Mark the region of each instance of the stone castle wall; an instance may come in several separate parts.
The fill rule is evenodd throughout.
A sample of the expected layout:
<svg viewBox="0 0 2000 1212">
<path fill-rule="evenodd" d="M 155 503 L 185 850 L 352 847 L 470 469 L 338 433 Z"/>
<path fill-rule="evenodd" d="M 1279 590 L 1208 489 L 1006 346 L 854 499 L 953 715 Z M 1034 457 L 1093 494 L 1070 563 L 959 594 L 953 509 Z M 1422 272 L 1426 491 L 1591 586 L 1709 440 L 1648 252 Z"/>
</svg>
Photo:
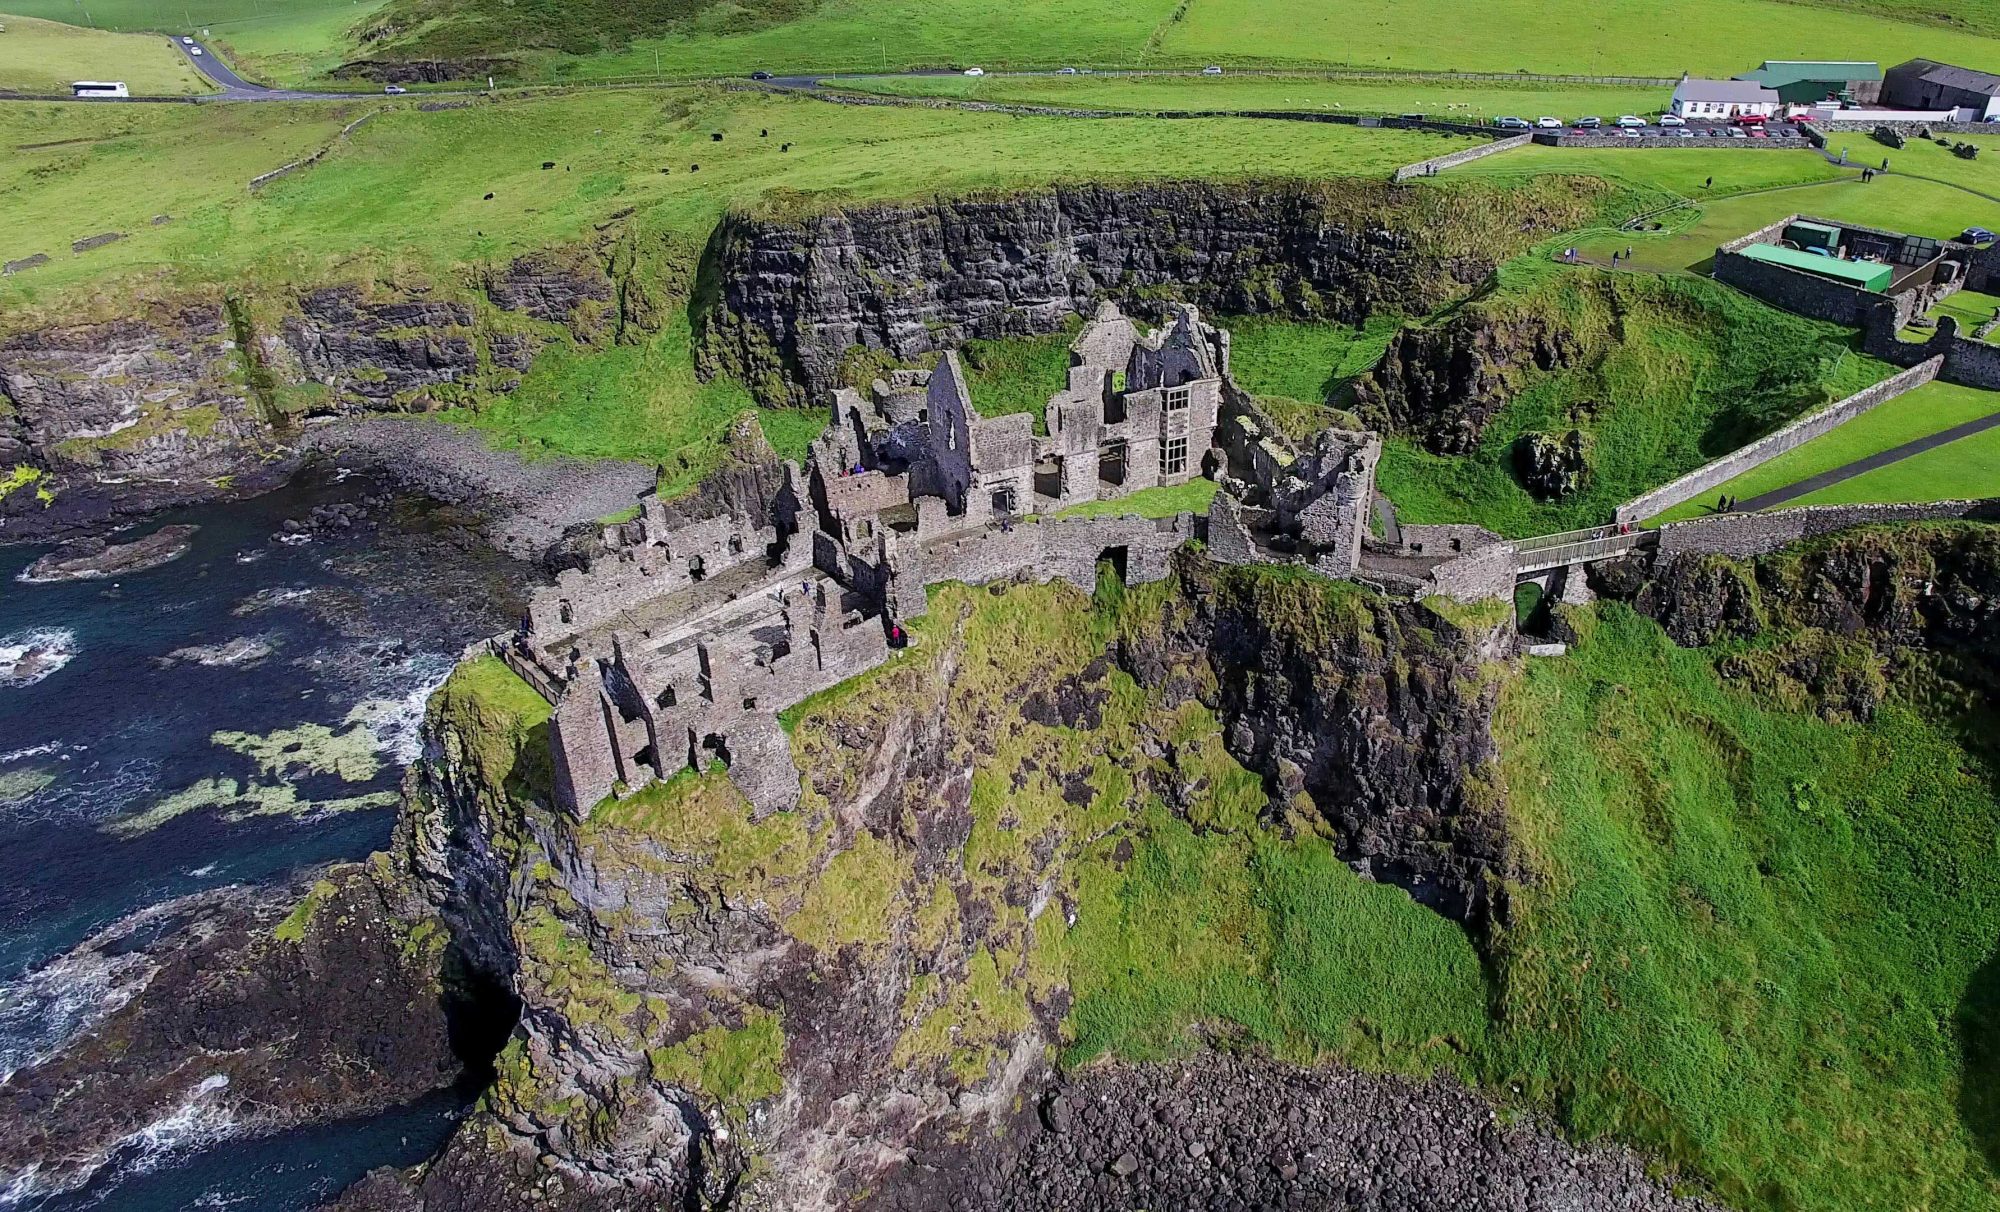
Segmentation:
<svg viewBox="0 0 2000 1212">
<path fill-rule="evenodd" d="M 1392 181 L 1401 182 L 1417 177 L 1433 175 L 1459 165 L 1527 145 L 1534 138 L 1530 133 L 1497 139 L 1489 143 L 1460 150 L 1399 167 L 1392 175 Z"/>
<path fill-rule="evenodd" d="M 1617 508 L 1614 521 L 1637 523 L 1694 498 L 1887 402 L 1936 378 L 1946 359 L 1938 354 L 1883 381 L 1806 416 Z"/>
<path fill-rule="evenodd" d="M 2000 498 L 1921 503 L 1811 506 L 1762 513 L 1720 514 L 1661 527 L 1658 550 L 1662 558 L 1692 552 L 1745 558 L 1768 554 L 1799 541 L 1863 525 L 1943 520 L 2000 520 Z"/>
</svg>

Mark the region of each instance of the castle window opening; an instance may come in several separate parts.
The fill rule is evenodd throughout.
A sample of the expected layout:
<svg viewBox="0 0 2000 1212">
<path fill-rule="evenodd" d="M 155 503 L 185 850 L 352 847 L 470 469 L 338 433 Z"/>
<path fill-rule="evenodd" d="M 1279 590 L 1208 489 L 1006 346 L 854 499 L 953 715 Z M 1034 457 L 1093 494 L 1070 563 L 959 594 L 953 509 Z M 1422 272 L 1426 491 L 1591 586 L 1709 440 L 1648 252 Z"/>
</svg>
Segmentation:
<svg viewBox="0 0 2000 1212">
<path fill-rule="evenodd" d="M 742 707 L 745 711 L 757 709 L 758 699 L 753 696 L 749 696 L 742 699 Z"/>
<path fill-rule="evenodd" d="M 729 551 L 733 554 L 742 554 L 744 547 L 744 541 L 741 535 L 732 535 L 729 541 Z"/>
<path fill-rule="evenodd" d="M 574 620 L 572 603 L 567 599 L 561 599 L 559 603 L 559 617 L 561 622 L 565 624 L 572 624 Z"/>
<path fill-rule="evenodd" d="M 656 699 L 656 705 L 662 707 L 674 707 L 677 702 L 677 693 L 675 687 L 669 685 L 659 693 Z"/>
<path fill-rule="evenodd" d="M 927 425 L 929 421 L 928 408 L 919 408 L 917 418 L 918 423 Z"/>
<path fill-rule="evenodd" d="M 1062 463 L 1060 458 L 1050 458 L 1037 463 L 1033 470 L 1033 490 L 1038 497 L 1054 500 L 1061 498 Z"/>
<path fill-rule="evenodd" d="M 1163 399 L 1165 410 L 1169 412 L 1185 411 L 1189 407 L 1191 400 L 1191 389 L 1185 386 L 1179 386 L 1166 389 Z"/>
<path fill-rule="evenodd" d="M 691 579 L 697 583 L 705 577 L 705 569 L 702 555 L 697 555 L 690 558 L 688 568 Z"/>
<path fill-rule="evenodd" d="M 1127 406 L 1126 399 L 1122 391 L 1115 391 L 1104 400 L 1103 419 L 1104 424 L 1121 424 L 1127 420 Z"/>
<path fill-rule="evenodd" d="M 1188 440 L 1185 436 L 1168 439 L 1162 446 L 1162 474 L 1175 475 L 1185 473 L 1187 466 L 1187 452 Z"/>
<path fill-rule="evenodd" d="M 1105 443 L 1099 450 L 1099 480 L 1110 486 L 1121 486 L 1125 483 L 1127 468 L 1127 444 L 1122 438 Z"/>
<path fill-rule="evenodd" d="M 997 514 L 1010 514 L 1014 512 L 1017 504 L 1015 487 L 1007 486 L 995 490 L 992 494 L 992 509 Z"/>
</svg>

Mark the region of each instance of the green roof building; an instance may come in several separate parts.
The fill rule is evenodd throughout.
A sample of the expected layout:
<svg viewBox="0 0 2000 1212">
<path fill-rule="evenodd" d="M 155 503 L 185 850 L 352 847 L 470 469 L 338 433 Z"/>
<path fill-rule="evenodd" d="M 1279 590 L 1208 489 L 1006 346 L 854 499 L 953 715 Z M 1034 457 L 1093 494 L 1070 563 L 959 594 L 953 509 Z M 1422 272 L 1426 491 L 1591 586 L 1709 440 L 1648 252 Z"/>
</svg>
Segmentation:
<svg viewBox="0 0 2000 1212">
<path fill-rule="evenodd" d="M 1754 244 L 1737 250 L 1745 257 L 1812 274 L 1876 292 L 1886 292 L 1894 278 L 1894 266 L 1881 262 L 1845 260 L 1770 244 Z"/>
<path fill-rule="evenodd" d="M 1880 98 L 1883 75 L 1878 63 L 1839 61 L 1765 61 L 1759 69 L 1737 76 L 1738 80 L 1753 81 L 1777 92 L 1781 101 L 1790 104 L 1810 104 L 1831 98 L 1858 104 L 1872 104 Z"/>
</svg>

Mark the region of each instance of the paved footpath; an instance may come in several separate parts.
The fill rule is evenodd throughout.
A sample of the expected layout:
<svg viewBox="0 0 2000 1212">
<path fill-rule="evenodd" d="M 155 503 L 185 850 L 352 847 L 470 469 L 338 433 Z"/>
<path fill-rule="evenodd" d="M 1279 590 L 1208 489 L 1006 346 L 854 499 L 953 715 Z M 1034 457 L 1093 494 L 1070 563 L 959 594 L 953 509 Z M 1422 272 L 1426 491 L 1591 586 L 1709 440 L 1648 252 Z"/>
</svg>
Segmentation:
<svg viewBox="0 0 2000 1212">
<path fill-rule="evenodd" d="M 1740 502 L 1736 511 L 1744 512 L 1770 508 L 1810 494 L 1828 486 L 1958 440 L 2000 426 L 2000 411 L 1886 450 L 1787 486 Z"/>
</svg>

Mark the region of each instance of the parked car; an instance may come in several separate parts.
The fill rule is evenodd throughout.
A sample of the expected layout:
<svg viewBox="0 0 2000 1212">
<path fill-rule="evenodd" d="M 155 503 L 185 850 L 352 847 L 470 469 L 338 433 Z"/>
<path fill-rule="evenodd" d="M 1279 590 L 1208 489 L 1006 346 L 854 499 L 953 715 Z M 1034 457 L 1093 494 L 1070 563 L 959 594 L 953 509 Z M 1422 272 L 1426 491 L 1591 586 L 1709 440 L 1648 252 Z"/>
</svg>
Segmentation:
<svg viewBox="0 0 2000 1212">
<path fill-rule="evenodd" d="M 1742 126 L 1763 125 L 1767 120 L 1766 115 L 1754 113 L 1744 113 L 1733 116 L 1730 120 L 1734 124 Z"/>
<path fill-rule="evenodd" d="M 1766 130 L 1761 126 L 1750 126 L 1747 131 L 1748 136 L 1752 138 L 1765 139 L 1769 137 Z"/>
<path fill-rule="evenodd" d="M 1202 74 L 1207 75 L 1219 75 L 1223 74 L 1223 69 L 1218 65 L 1206 65 L 1202 70 Z"/>
<path fill-rule="evenodd" d="M 1493 119 L 1493 125 L 1505 129 L 1523 130 L 1532 128 L 1526 120 L 1516 116 L 1504 116 Z"/>
<path fill-rule="evenodd" d="M 1551 116 L 1542 116 L 1537 119 L 1535 124 L 1538 128 L 1547 129 L 1558 129 L 1563 125 L 1559 118 Z"/>
<path fill-rule="evenodd" d="M 1686 126 L 1686 120 L 1678 115 L 1670 114 L 1663 114 L 1658 120 L 1658 124 L 1662 127 L 1682 127 Z"/>
<path fill-rule="evenodd" d="M 1745 131 L 1740 128 L 1736 128 L 1732 127 L 1726 131 L 1726 137 L 1740 139 L 1747 138 Z"/>
<path fill-rule="evenodd" d="M 1057 75 L 1073 75 L 1077 74 L 1077 69 L 1073 67 L 1065 67 L 1059 69 Z"/>
<path fill-rule="evenodd" d="M 1601 119 L 1595 116 L 1585 116 L 1576 120 L 1575 127 L 1586 130 L 1594 130 L 1600 128 L 1603 124 Z"/>
<path fill-rule="evenodd" d="M 1632 129 L 1623 129 L 1618 132 L 1619 136 L 1624 138 L 1637 140 L 1643 137 L 1640 131 Z"/>
<path fill-rule="evenodd" d="M 1960 241 L 1976 244 L 1985 244 L 1992 243 L 1999 239 L 1994 231 L 1981 227 L 1969 227 L 1959 237 Z"/>
<path fill-rule="evenodd" d="M 1644 119 L 1628 114 L 1619 117 L 1616 121 L 1616 125 L 1621 128 L 1641 128 L 1647 125 Z"/>
<path fill-rule="evenodd" d="M 1675 131 L 1674 133 L 1676 137 L 1684 139 L 1691 139 L 1697 137 L 1696 132 L 1683 128 Z"/>
<path fill-rule="evenodd" d="M 401 95 L 406 94 L 408 90 L 402 86 L 391 84 L 385 86 L 383 91 L 387 95 Z"/>
<path fill-rule="evenodd" d="M 1794 124 L 1801 125 L 1810 123 L 1813 119 L 1813 115 L 1809 113 L 1798 113 L 1790 116 L 1787 121 Z"/>
<path fill-rule="evenodd" d="M 964 70 L 963 75 L 970 77 L 981 77 L 985 74 L 983 69 L 975 66 Z"/>
<path fill-rule="evenodd" d="M 767 81 L 773 78 L 772 72 L 761 70 L 751 72 L 750 78 L 754 81 Z"/>
</svg>

